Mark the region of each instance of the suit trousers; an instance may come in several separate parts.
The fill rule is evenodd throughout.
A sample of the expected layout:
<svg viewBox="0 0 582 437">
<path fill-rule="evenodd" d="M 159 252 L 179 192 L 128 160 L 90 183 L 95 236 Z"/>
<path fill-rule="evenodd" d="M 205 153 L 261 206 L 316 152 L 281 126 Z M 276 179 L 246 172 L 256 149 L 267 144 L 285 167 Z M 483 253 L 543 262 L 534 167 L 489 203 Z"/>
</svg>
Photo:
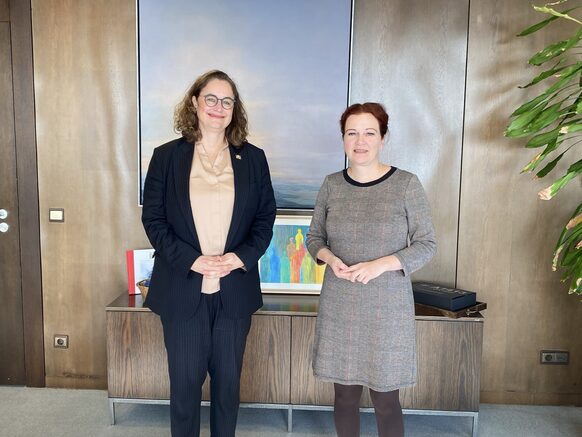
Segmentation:
<svg viewBox="0 0 582 437">
<path fill-rule="evenodd" d="M 219 292 L 212 294 L 202 294 L 196 313 L 190 320 L 162 320 L 165 345 L 167 352 L 170 383 L 170 399 L 171 433 L 172 437 L 200 437 L 200 409 L 202 386 L 208 372 L 210 379 L 210 423 L 211 437 L 234 437 L 240 400 L 240 377 L 247 335 L 251 324 L 251 316 L 236 319 L 228 318 L 223 312 Z"/>
</svg>

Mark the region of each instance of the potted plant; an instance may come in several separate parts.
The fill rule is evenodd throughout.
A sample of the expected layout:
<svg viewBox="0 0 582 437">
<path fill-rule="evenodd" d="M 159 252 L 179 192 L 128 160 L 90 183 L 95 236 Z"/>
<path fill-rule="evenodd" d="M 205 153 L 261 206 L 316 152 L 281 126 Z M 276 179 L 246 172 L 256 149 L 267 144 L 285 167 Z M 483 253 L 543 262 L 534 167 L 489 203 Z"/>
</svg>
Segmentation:
<svg viewBox="0 0 582 437">
<path fill-rule="evenodd" d="M 548 175 L 563 158 L 571 162 L 565 174 L 557 176 L 549 186 L 538 193 L 539 199 L 550 200 L 569 182 L 580 178 L 582 171 L 581 143 L 582 139 L 582 56 L 581 52 L 582 24 L 574 15 L 582 4 L 559 12 L 556 8 L 568 0 L 562 0 L 542 6 L 533 6 L 536 11 L 549 15 L 546 19 L 522 31 L 518 36 L 523 37 L 538 31 L 555 21 L 560 22 L 568 20 L 577 24 L 575 32 L 567 39 L 553 43 L 531 57 L 529 63 L 544 70 L 522 88 L 546 85 L 544 91 L 515 110 L 511 115 L 510 122 L 505 132 L 505 136 L 513 138 L 527 138 L 526 148 L 541 149 L 521 171 L 534 174 L 536 178 L 542 178 Z M 574 210 L 570 220 L 564 226 L 555 248 L 552 265 L 553 270 L 561 269 L 562 273 L 562 281 L 569 281 L 569 293 L 582 294 L 582 195 L 581 202 Z"/>
</svg>

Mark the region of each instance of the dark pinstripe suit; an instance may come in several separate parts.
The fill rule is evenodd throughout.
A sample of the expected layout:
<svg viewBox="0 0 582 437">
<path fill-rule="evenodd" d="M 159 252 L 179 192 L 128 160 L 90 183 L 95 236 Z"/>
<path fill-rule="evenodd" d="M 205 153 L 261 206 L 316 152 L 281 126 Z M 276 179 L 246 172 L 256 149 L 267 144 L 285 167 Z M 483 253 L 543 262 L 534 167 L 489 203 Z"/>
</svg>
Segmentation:
<svg viewBox="0 0 582 437">
<path fill-rule="evenodd" d="M 267 161 L 262 150 L 246 142 L 239 148 L 229 147 L 234 175 L 235 196 L 232 219 L 224 251 L 235 253 L 247 268 L 235 270 L 220 280 L 220 292 L 215 295 L 201 295 L 202 276 L 190 269 L 201 251 L 193 219 L 189 195 L 189 178 L 194 148 L 183 137 L 155 148 L 145 181 L 142 220 L 147 235 L 156 253 L 154 266 L 147 299 L 145 305 L 161 316 L 168 355 L 171 387 L 172 436 L 197 436 L 199 432 L 199 418 L 200 388 L 208 370 L 211 375 L 211 424 L 213 436 L 233 436 L 238 408 L 238 383 L 247 333 L 250 326 L 250 317 L 262 304 L 257 262 L 269 245 L 276 209 Z M 190 409 L 194 410 L 191 417 L 184 418 Z"/>
</svg>

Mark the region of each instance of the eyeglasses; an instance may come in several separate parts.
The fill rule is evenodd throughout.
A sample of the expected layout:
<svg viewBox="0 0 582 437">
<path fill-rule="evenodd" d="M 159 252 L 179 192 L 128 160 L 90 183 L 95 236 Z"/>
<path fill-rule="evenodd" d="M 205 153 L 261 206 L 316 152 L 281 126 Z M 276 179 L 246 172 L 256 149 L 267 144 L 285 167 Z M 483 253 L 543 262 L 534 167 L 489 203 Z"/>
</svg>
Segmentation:
<svg viewBox="0 0 582 437">
<path fill-rule="evenodd" d="M 235 103 L 235 100 L 229 97 L 225 97 L 221 99 L 220 99 L 216 96 L 212 94 L 208 94 L 208 95 L 203 96 L 205 102 L 208 107 L 213 107 L 217 105 L 219 101 L 220 102 L 222 107 L 226 110 L 229 110 L 233 108 Z"/>
</svg>

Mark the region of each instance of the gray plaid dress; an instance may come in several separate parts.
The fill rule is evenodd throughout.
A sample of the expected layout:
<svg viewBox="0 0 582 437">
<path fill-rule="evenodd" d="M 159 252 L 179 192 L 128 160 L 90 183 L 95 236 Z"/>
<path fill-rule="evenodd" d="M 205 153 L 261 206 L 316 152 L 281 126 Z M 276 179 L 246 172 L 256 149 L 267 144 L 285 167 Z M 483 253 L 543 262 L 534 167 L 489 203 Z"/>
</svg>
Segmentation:
<svg viewBox="0 0 582 437">
<path fill-rule="evenodd" d="M 384 273 L 366 285 L 337 278 L 328 266 L 325 271 L 314 343 L 313 368 L 315 376 L 323 380 L 349 385 L 363 385 L 378 391 L 390 391 L 415 384 L 416 377 L 416 354 L 414 304 L 409 274 L 424 266 L 436 252 L 435 236 L 428 202 L 420 181 L 411 173 L 393 167 L 390 171 L 378 180 L 362 184 L 351 179 L 345 170 L 327 176 L 319 192 L 307 238 L 307 248 L 314 259 L 320 248 L 327 247 L 348 266 L 393 254 L 402 262 L 403 270 Z"/>
</svg>

